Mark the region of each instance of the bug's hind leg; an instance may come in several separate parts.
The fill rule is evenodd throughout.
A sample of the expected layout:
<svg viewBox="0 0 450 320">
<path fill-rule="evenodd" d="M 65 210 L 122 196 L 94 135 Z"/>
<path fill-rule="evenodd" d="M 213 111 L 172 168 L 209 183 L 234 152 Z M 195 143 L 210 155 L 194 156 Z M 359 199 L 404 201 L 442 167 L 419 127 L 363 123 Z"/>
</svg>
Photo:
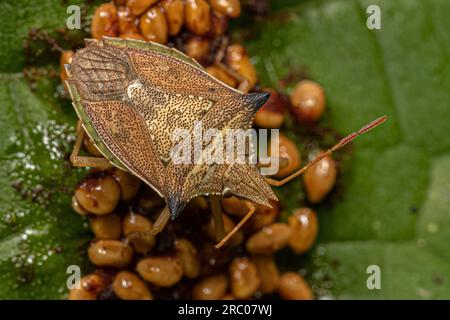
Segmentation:
<svg viewBox="0 0 450 320">
<path fill-rule="evenodd" d="M 237 88 L 237 90 L 243 93 L 248 93 L 251 89 L 249 81 L 238 73 L 226 65 L 222 62 L 216 62 L 215 65 L 223 70 L 232 77 L 237 80 L 239 84 Z"/>
<path fill-rule="evenodd" d="M 341 148 L 360 135 L 367 132 L 372 129 L 384 122 L 388 117 L 384 116 L 373 121 L 362 128 L 358 131 L 350 134 L 341 140 L 335 145 L 333 147 L 322 153 L 303 167 L 297 171 L 293 173 L 287 177 L 279 181 L 271 178 L 264 178 L 268 183 L 273 186 L 281 186 L 295 178 L 303 173 L 308 169 L 316 164 L 324 158 L 330 155 L 334 152 Z"/>
<path fill-rule="evenodd" d="M 251 89 L 249 81 L 244 77 L 222 62 L 225 55 L 225 52 L 228 45 L 228 38 L 224 37 L 220 46 L 215 56 L 214 61 L 214 65 L 221 69 L 234 79 L 239 83 L 239 85 L 237 89 L 243 93 L 248 93 Z"/>
<path fill-rule="evenodd" d="M 224 224 L 221 206 L 218 195 L 213 195 L 210 197 L 211 211 L 212 209 L 213 219 L 214 223 L 216 232 L 216 240 L 218 241 L 223 238 L 224 238 L 225 234 Z"/>
<path fill-rule="evenodd" d="M 107 159 L 102 157 L 98 157 L 80 156 L 79 154 L 84 137 L 86 133 L 81 125 L 80 120 L 77 124 L 77 133 L 76 131 L 77 136 L 74 147 L 70 156 L 70 160 L 73 166 L 78 167 L 94 167 L 98 168 L 107 169 L 111 167 L 110 163 Z"/>
<path fill-rule="evenodd" d="M 249 201 L 245 201 L 246 204 L 249 210 L 249 211 L 241 220 L 220 242 L 215 245 L 215 248 L 219 249 L 224 246 L 235 233 L 249 220 L 254 213 L 256 209 L 254 205 L 250 202 Z"/>
<path fill-rule="evenodd" d="M 166 205 L 161 212 L 157 218 L 150 231 L 138 232 L 132 232 L 132 233 L 128 235 L 128 239 L 133 239 L 131 238 L 145 236 L 149 234 L 155 236 L 163 230 L 167 224 L 170 218 L 170 214 L 169 207 Z"/>
<path fill-rule="evenodd" d="M 151 232 L 154 236 L 155 235 L 161 232 L 167 224 L 170 218 L 170 214 L 169 207 L 166 205 L 159 215 L 157 219 L 153 225 Z"/>
</svg>

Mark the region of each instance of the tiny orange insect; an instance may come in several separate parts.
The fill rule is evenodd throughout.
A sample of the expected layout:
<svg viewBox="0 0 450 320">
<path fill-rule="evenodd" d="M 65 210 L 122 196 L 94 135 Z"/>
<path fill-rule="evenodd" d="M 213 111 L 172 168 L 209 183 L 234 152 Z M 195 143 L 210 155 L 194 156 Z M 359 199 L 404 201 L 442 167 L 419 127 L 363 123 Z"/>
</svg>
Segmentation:
<svg viewBox="0 0 450 320">
<path fill-rule="evenodd" d="M 66 66 L 68 76 L 67 85 L 76 111 L 81 122 L 71 159 L 74 166 L 106 167 L 113 165 L 138 177 L 165 199 L 166 205 L 154 224 L 152 232 L 156 234 L 162 230 L 170 218 L 175 219 L 191 199 L 201 195 L 211 196 L 213 216 L 218 234 L 222 239 L 215 247 L 221 248 L 230 238 L 251 216 L 255 210 L 254 203 L 271 207 L 270 200 L 277 200 L 270 186 L 281 186 L 299 175 L 328 155 L 342 147 L 355 138 L 385 121 L 387 117 L 381 117 L 356 132 L 351 134 L 296 172 L 279 181 L 261 175 L 256 165 L 248 163 L 176 163 L 173 159 L 174 142 L 171 138 L 175 130 L 180 128 L 193 132 L 195 122 L 201 121 L 204 127 L 224 131 L 228 129 L 247 129 L 251 127 L 254 115 L 269 97 L 269 93 L 244 93 L 226 85 L 207 73 L 200 64 L 179 51 L 156 43 L 104 37 L 100 40 L 86 40 L 87 47 L 76 52 L 70 65 Z M 222 216 L 218 202 L 219 197 L 232 195 L 245 200 L 249 210 L 246 216 L 224 237 Z M 85 133 L 90 137 L 104 158 L 79 156 L 79 150 Z M 248 91 L 243 86 L 241 91 Z"/>
</svg>

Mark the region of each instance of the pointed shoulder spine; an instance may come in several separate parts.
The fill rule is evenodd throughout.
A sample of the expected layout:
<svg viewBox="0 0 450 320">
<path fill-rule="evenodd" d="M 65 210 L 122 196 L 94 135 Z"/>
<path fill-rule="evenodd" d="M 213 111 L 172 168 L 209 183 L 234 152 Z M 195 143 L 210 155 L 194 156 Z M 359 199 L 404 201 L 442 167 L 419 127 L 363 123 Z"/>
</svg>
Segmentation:
<svg viewBox="0 0 450 320">
<path fill-rule="evenodd" d="M 254 92 L 243 95 L 242 98 L 247 105 L 255 112 L 257 111 L 266 103 L 270 96 L 270 93 L 266 92 Z"/>
</svg>

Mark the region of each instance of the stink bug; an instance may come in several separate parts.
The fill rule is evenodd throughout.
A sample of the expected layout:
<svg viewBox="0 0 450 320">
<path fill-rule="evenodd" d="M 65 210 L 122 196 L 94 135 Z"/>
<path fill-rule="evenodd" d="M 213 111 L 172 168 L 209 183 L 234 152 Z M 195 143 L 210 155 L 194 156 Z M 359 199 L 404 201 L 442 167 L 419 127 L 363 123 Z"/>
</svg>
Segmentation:
<svg viewBox="0 0 450 320">
<path fill-rule="evenodd" d="M 269 93 L 246 93 L 245 83 L 237 90 L 227 86 L 207 73 L 200 64 L 177 50 L 154 43 L 137 40 L 127 40 L 105 37 L 101 40 L 86 40 L 87 47 L 76 52 L 71 65 L 66 68 L 69 75 L 67 85 L 81 124 L 78 129 L 78 135 L 71 157 L 72 163 L 76 166 L 107 167 L 111 165 L 130 172 L 141 179 L 165 199 L 166 205 L 154 224 L 152 232 L 156 234 L 163 229 L 170 218 L 175 219 L 191 199 L 203 195 L 211 197 L 213 216 L 218 235 L 224 236 L 222 216 L 217 197 L 234 195 L 246 201 L 249 211 L 236 227 L 215 246 L 220 247 L 249 219 L 255 210 L 254 203 L 271 207 L 269 200 L 278 200 L 269 185 L 280 186 L 296 177 L 325 157 L 345 145 L 356 137 L 383 122 L 387 117 L 382 117 L 343 139 L 336 145 L 313 160 L 301 169 L 280 181 L 262 176 L 255 164 L 239 163 L 211 164 L 205 163 L 179 164 L 174 162 L 171 153 L 174 147 L 171 137 L 174 131 L 180 127 L 189 131 L 194 130 L 194 123 L 199 120 L 208 128 L 215 128 L 222 131 L 229 129 L 246 129 L 251 127 L 254 115 L 269 97 Z M 82 140 L 85 133 L 91 138 L 104 158 L 78 156 Z"/>
</svg>

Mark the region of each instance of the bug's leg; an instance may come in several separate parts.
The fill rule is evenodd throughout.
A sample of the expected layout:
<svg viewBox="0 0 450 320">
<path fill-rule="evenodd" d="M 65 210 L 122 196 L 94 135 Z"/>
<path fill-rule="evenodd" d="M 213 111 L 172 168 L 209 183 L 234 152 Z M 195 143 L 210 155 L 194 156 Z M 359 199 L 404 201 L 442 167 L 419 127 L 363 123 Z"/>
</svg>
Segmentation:
<svg viewBox="0 0 450 320">
<path fill-rule="evenodd" d="M 155 235 L 161 232 L 164 228 L 168 222 L 170 218 L 170 214 L 169 207 L 166 205 L 159 215 L 157 219 L 153 225 L 151 233 L 154 235 Z"/>
<path fill-rule="evenodd" d="M 237 89 L 243 93 L 248 93 L 251 89 L 249 81 L 244 77 L 238 73 L 222 62 L 225 55 L 225 52 L 228 45 L 228 38 L 224 37 L 214 59 L 214 65 L 218 67 L 224 71 L 233 78 L 238 81 L 239 85 Z"/>
<path fill-rule="evenodd" d="M 110 162 L 106 158 L 100 157 L 79 156 L 79 154 L 85 133 L 85 132 L 81 125 L 80 121 L 78 121 L 77 126 L 77 133 L 76 131 L 77 136 L 74 147 L 70 156 L 70 160 L 73 166 L 78 167 L 94 167 L 106 169 L 111 167 Z"/>
<path fill-rule="evenodd" d="M 279 181 L 271 178 L 265 178 L 267 182 L 271 185 L 276 186 L 281 186 L 295 178 L 303 173 L 308 169 L 316 164 L 324 158 L 330 155 L 334 152 L 341 148 L 360 135 L 376 127 L 385 121 L 388 117 L 384 116 L 373 121 L 362 128 L 358 131 L 350 134 L 341 140 L 335 145 L 333 147 L 322 153 L 303 167 L 297 171 L 293 173 L 287 177 Z"/>
<path fill-rule="evenodd" d="M 227 50 L 228 45 L 229 41 L 228 42 L 228 37 L 222 37 L 222 41 L 221 41 L 219 49 L 217 49 L 216 54 L 214 58 L 214 64 L 221 63 L 224 57 L 225 57 L 225 53 Z"/>
<path fill-rule="evenodd" d="M 154 236 L 161 232 L 167 224 L 170 218 L 170 212 L 168 206 L 165 206 L 164 208 L 159 215 L 152 228 L 150 231 L 146 231 L 140 232 L 138 231 L 128 234 L 127 238 L 128 240 L 132 239 L 136 237 L 140 237 L 145 236 L 149 234 L 154 235 Z"/>
<path fill-rule="evenodd" d="M 224 36 L 221 41 L 220 46 L 217 51 L 214 58 L 215 63 L 220 63 L 224 59 L 227 47 L 228 47 L 229 41 L 228 37 Z"/>
<path fill-rule="evenodd" d="M 216 195 L 212 195 L 210 198 L 211 207 L 216 233 L 216 240 L 218 241 L 224 237 L 225 236 L 225 232 L 223 218 L 221 206 L 219 198 L 220 197 Z"/>
<path fill-rule="evenodd" d="M 251 90 L 250 84 L 247 78 L 244 77 L 226 65 L 222 62 L 216 62 L 215 65 L 223 70 L 228 74 L 239 82 L 239 85 L 237 89 L 238 90 L 243 93 L 247 93 Z"/>
<path fill-rule="evenodd" d="M 249 211 L 241 220 L 220 242 L 215 245 L 215 248 L 219 249 L 224 246 L 235 233 L 249 220 L 254 213 L 256 209 L 254 205 L 250 202 L 249 201 L 245 201 L 246 204 L 249 209 Z"/>
<path fill-rule="evenodd" d="M 285 157 L 268 157 L 263 159 L 265 159 L 265 161 L 278 160 L 279 164 L 279 170 L 280 170 L 288 166 L 289 164 L 289 159 Z M 257 168 L 259 168 L 270 167 L 271 163 L 270 162 L 266 163 L 259 162 L 256 164 Z"/>
</svg>

